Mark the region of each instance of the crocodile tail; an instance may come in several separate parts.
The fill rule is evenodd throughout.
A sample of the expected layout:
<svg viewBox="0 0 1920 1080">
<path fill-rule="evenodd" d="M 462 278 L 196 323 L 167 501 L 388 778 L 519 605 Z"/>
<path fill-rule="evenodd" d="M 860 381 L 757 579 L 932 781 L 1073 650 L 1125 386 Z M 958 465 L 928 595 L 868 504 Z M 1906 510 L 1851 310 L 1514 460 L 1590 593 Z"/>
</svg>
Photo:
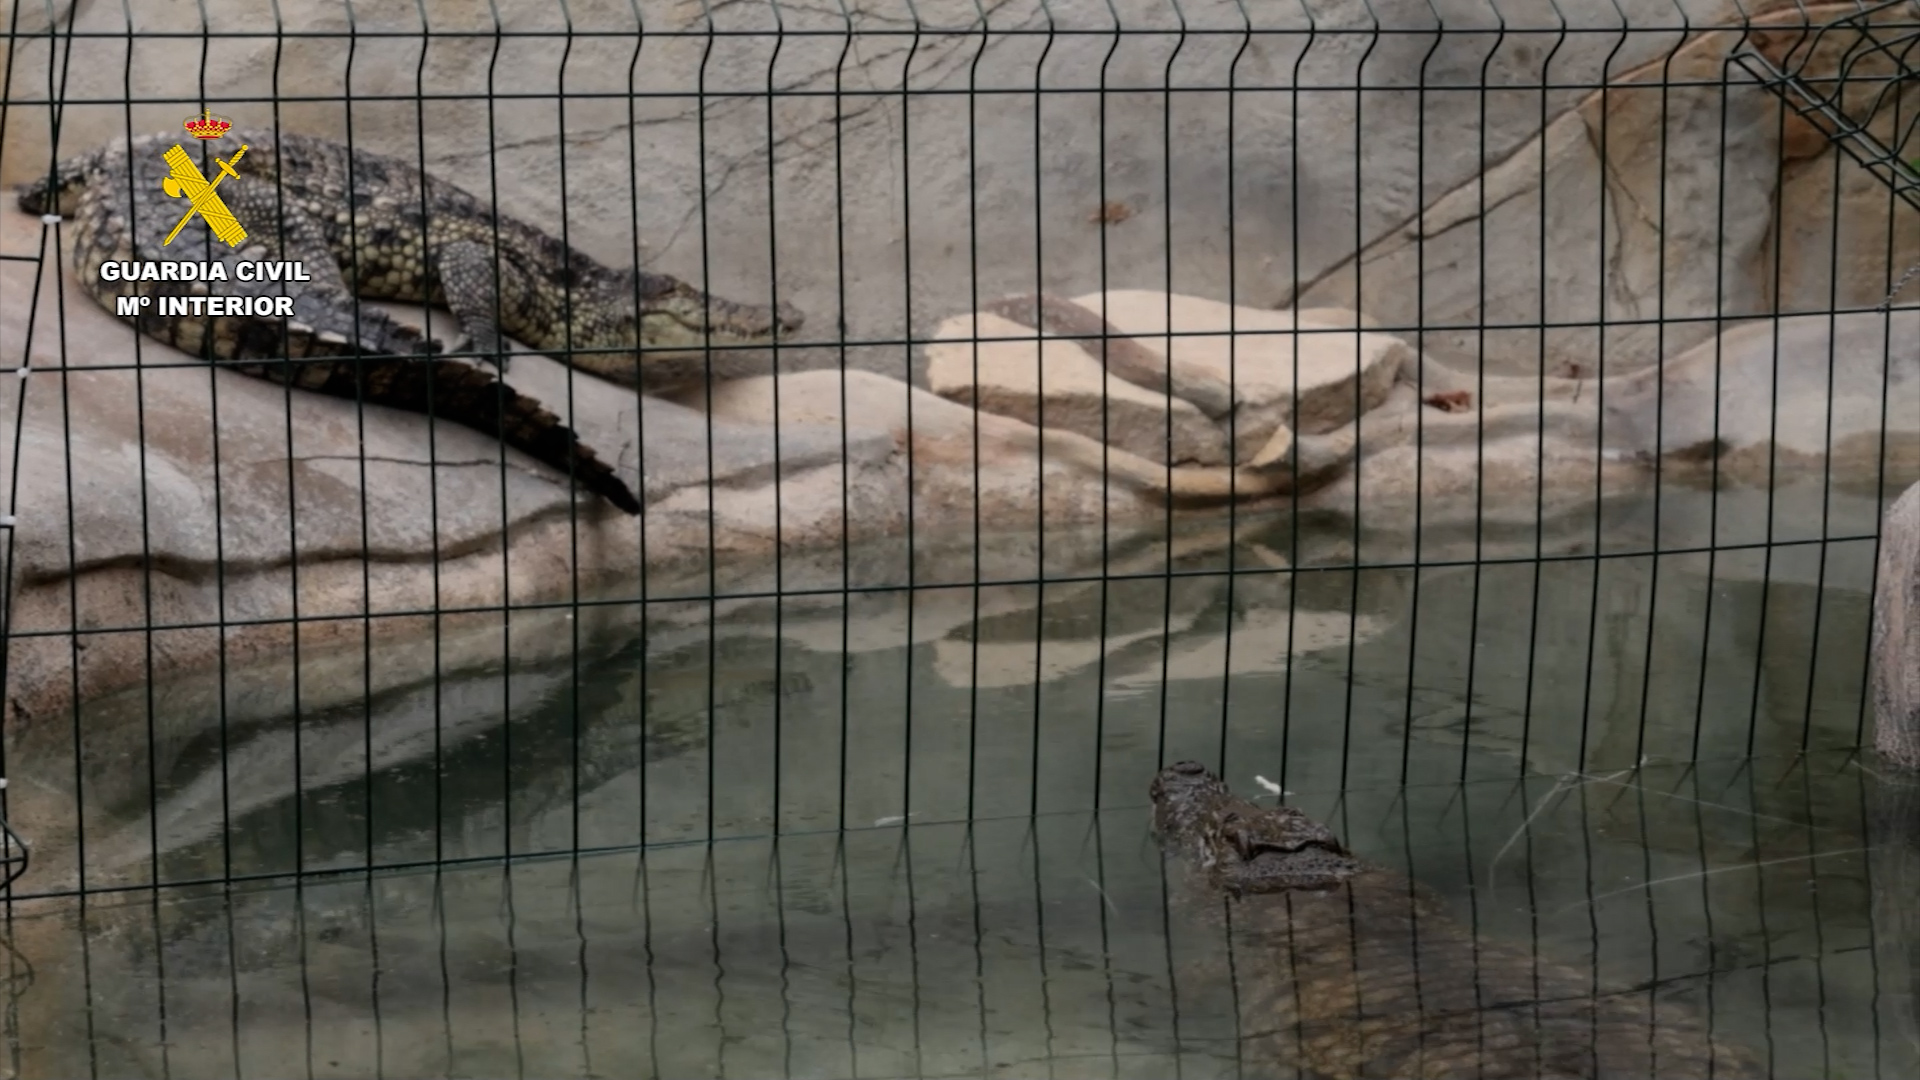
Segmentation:
<svg viewBox="0 0 1920 1080">
<path fill-rule="evenodd" d="M 356 360 L 344 359 L 273 366 L 305 369 L 294 374 L 296 385 L 338 397 L 352 398 L 427 415 L 454 421 L 493 436 L 574 477 L 590 490 L 630 515 L 638 515 L 643 507 L 630 488 L 572 429 L 538 401 L 498 379 L 495 374 L 462 361 L 434 358 L 375 357 Z M 314 368 L 324 369 L 324 378 L 318 378 Z"/>
<path fill-rule="evenodd" d="M 347 399 L 354 399 L 422 414 L 444 418 L 497 438 L 572 476 L 626 513 L 638 515 L 643 507 L 628 486 L 576 433 L 537 400 L 500 381 L 494 373 L 460 361 L 436 358 L 440 344 L 374 310 L 362 313 L 362 358 L 356 361 L 341 354 L 350 348 L 344 335 L 325 335 L 306 325 L 251 317 L 190 317 L 157 315 L 157 304 L 145 307 L 137 322 L 141 330 L 192 355 L 221 362 L 247 375 Z M 83 272 L 82 283 L 105 306 L 121 295 L 166 296 L 183 292 L 186 286 L 173 283 L 110 283 Z M 262 360 L 279 354 L 291 359 Z"/>
</svg>

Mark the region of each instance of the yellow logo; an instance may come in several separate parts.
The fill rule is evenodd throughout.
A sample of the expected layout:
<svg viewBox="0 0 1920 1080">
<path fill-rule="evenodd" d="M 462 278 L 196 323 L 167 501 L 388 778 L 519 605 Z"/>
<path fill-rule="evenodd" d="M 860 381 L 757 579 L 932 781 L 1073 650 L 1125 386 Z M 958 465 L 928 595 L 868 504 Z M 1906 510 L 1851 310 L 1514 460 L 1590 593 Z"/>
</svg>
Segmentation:
<svg viewBox="0 0 1920 1080">
<path fill-rule="evenodd" d="M 233 125 L 231 121 L 223 117 L 216 117 L 208 111 L 203 110 L 203 114 L 198 117 L 190 118 L 183 123 L 183 127 L 197 139 L 209 140 L 221 138 Z"/>
<path fill-rule="evenodd" d="M 168 196 L 174 198 L 187 197 L 191 206 L 162 243 L 167 246 L 196 214 L 200 214 L 217 237 L 233 248 L 246 239 L 247 233 L 217 194 L 215 190 L 226 177 L 238 177 L 231 166 L 240 160 L 248 148 L 245 144 L 226 162 L 215 157 L 221 173 L 210 184 L 179 144 L 163 153 L 172 173 L 162 181 L 162 188 Z"/>
</svg>

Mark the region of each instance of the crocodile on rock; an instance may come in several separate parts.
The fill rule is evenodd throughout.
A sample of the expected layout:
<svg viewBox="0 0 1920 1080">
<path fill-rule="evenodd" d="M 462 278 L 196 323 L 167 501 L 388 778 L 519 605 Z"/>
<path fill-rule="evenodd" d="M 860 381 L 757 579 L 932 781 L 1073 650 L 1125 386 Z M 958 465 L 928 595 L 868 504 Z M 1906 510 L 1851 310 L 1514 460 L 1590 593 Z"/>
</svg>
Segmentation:
<svg viewBox="0 0 1920 1080">
<path fill-rule="evenodd" d="M 1767 1073 L 1745 1050 L 1716 1040 L 1696 1012 L 1680 1004 L 1653 1001 L 1649 988 L 1597 992 L 1590 978 L 1540 960 L 1530 951 L 1482 938 L 1449 917 L 1440 901 L 1403 876 L 1357 858 L 1324 825 L 1289 807 L 1264 808 L 1232 795 L 1224 783 L 1198 763 L 1185 760 L 1160 772 L 1151 784 L 1155 829 L 1167 854 L 1190 864 L 1181 890 L 1194 911 L 1217 932 L 1230 926 L 1244 1065 L 1270 1075 L 1352 1078 L 1430 1078 L 1757 1077 Z"/>
<path fill-rule="evenodd" d="M 798 311 L 738 303 L 704 293 L 668 275 L 604 266 L 528 224 L 494 212 L 488 202 L 399 160 L 315 137 L 234 128 L 221 143 L 234 174 L 229 177 L 208 152 L 199 165 L 248 234 L 236 249 L 216 240 L 204 218 L 196 213 L 169 245 L 165 240 L 189 203 L 163 192 L 169 146 L 193 140 L 162 133 L 120 141 L 60 162 L 52 175 L 19 188 L 19 206 L 29 213 L 59 213 L 72 222 L 76 274 L 87 292 L 111 311 L 120 297 L 152 297 L 134 318 L 139 330 L 198 357 L 300 388 L 443 417 L 492 435 L 571 475 L 627 513 L 638 514 L 641 504 L 614 471 L 549 410 L 479 366 L 445 357 L 440 343 L 355 298 L 447 306 L 467 339 L 453 351 L 489 357 L 505 372 L 508 336 L 596 375 L 637 387 L 641 361 L 716 347 L 765 345 L 788 336 L 803 324 Z M 223 262 L 228 277 L 210 290 L 228 296 L 290 296 L 293 316 L 163 315 L 157 298 L 207 296 L 207 282 L 107 279 L 104 264 L 177 261 Z M 252 282 L 235 280 L 239 262 L 301 262 L 310 281 Z"/>
</svg>

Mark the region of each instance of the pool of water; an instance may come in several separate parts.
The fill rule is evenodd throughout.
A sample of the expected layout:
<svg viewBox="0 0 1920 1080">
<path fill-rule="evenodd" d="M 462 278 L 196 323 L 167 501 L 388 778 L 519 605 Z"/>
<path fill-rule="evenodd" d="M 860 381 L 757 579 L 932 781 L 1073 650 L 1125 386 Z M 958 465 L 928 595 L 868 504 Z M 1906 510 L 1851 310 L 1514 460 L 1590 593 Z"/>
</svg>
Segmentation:
<svg viewBox="0 0 1920 1080">
<path fill-rule="evenodd" d="M 1873 544 L 1866 531 L 1743 539 L 1737 512 L 1703 517 L 1683 501 L 1650 534 L 1622 525 L 1424 540 L 1417 551 L 1290 522 L 1248 522 L 1242 531 L 998 541 L 996 549 L 914 561 L 910 589 L 887 553 L 783 571 L 781 594 L 729 567 L 648 586 L 650 602 L 529 611 L 413 646 L 303 656 L 302 663 L 165 688 L 11 736 L 10 814 L 37 846 L 11 907 L 5 1032 L 20 1075 L 1245 1076 L 1240 988 L 1287 957 L 1219 934 L 1176 899 L 1147 829 L 1146 783 L 1164 761 L 1199 757 L 1245 794 L 1285 800 L 1330 823 L 1357 852 L 1432 889 L 1469 931 L 1587 976 L 1595 993 L 1632 992 L 1695 1011 L 1782 1076 L 1911 1076 L 1919 1069 L 1906 908 L 1916 877 L 1901 788 L 1859 757 Z M 1709 542 L 1675 533 L 1707 521 Z"/>
<path fill-rule="evenodd" d="M 769 840 L 726 840 L 566 859 L 224 889 L 206 886 L 92 898 L 85 907 L 24 905 L 14 919 L 9 1020 L 22 1075 L 263 1076 L 1240 1076 L 1235 985 L 1288 962 L 1284 951 L 1232 944 L 1172 900 L 1139 808 L 960 824 L 896 826 Z M 1917 1067 L 1900 857 L 1876 846 L 1872 779 L 1844 752 L 1707 768 L 1649 767 L 1634 774 L 1439 785 L 1303 800 L 1372 857 L 1442 893 L 1462 924 L 1592 978 L 1596 992 L 1630 991 L 1704 1013 L 1722 1039 L 1752 1048 L 1780 1076 L 1906 1076 Z"/>
</svg>

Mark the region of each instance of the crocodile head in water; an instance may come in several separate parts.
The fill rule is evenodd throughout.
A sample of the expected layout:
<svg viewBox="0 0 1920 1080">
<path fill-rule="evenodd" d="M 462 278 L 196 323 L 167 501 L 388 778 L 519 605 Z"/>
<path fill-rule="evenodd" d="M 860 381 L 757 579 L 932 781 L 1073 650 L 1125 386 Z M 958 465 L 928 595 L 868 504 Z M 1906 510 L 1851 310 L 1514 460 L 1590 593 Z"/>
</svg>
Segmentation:
<svg viewBox="0 0 1920 1080">
<path fill-rule="evenodd" d="M 790 340 L 805 322 L 803 314 L 784 301 L 775 307 L 736 302 L 704 292 L 669 275 L 642 272 L 627 300 L 630 309 L 634 295 L 638 300 L 637 343 L 644 359 L 701 353 L 708 348 L 763 346 Z"/>
<path fill-rule="evenodd" d="M 1182 761 L 1159 772 L 1149 788 L 1155 807 L 1155 831 L 1169 850 L 1188 853 L 1217 886 L 1235 894 L 1333 888 L 1369 867 L 1351 854 L 1327 827 L 1291 807 L 1260 807 L 1232 795 L 1223 782 L 1196 761 Z"/>
</svg>

